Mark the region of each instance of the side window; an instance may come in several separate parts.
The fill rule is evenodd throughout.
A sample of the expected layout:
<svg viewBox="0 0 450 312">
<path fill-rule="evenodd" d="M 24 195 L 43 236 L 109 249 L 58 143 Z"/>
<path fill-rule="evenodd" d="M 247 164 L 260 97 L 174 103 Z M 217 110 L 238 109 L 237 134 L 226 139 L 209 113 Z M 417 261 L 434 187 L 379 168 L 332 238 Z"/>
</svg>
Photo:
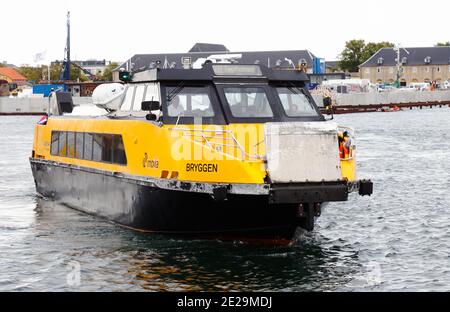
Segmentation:
<svg viewBox="0 0 450 312">
<path fill-rule="evenodd" d="M 127 160 L 123 140 L 121 135 L 114 135 L 113 146 L 113 162 L 119 164 L 125 165 L 127 164 Z"/>
<path fill-rule="evenodd" d="M 278 87 L 276 89 L 280 98 L 283 108 L 287 116 L 292 117 L 298 117 L 317 116 L 318 114 L 315 109 L 313 104 L 310 100 L 302 90 L 302 89 L 291 87 Z"/>
<path fill-rule="evenodd" d="M 67 135 L 67 157 L 69 157 L 73 158 L 76 156 L 75 143 L 75 132 L 68 132 Z"/>
<path fill-rule="evenodd" d="M 121 110 L 126 111 L 130 111 L 132 106 L 134 91 L 135 90 L 134 86 L 129 86 L 126 92 L 123 103 L 122 102 Z"/>
<path fill-rule="evenodd" d="M 83 159 L 84 141 L 84 133 L 82 133 L 78 132 L 77 134 L 76 132 L 75 145 L 75 149 L 76 153 L 75 158 L 82 159 Z"/>
<path fill-rule="evenodd" d="M 113 161 L 113 157 L 112 153 L 113 149 L 112 150 L 113 142 L 113 135 L 107 134 L 102 134 L 101 136 L 103 137 L 102 144 L 102 159 L 100 159 L 104 162 L 111 162 Z"/>
<path fill-rule="evenodd" d="M 84 150 L 83 159 L 88 160 L 92 160 L 93 142 L 93 135 L 90 133 L 85 133 L 84 138 Z"/>
<path fill-rule="evenodd" d="M 51 154 L 58 156 L 68 157 L 93 161 L 111 163 L 115 164 L 126 165 L 127 161 L 123 139 L 121 135 L 109 134 L 98 134 L 75 132 L 68 132 L 52 131 L 51 148 Z"/>
<path fill-rule="evenodd" d="M 103 139 L 101 134 L 94 134 L 93 141 L 93 155 L 92 160 L 94 161 L 98 161 L 98 162 L 102 161 L 102 144 Z"/>
<path fill-rule="evenodd" d="M 60 132 L 58 148 L 58 156 L 65 157 L 67 156 L 67 132 Z"/>
<path fill-rule="evenodd" d="M 51 144 L 51 155 L 58 155 L 58 145 L 60 132 L 56 131 L 52 131 Z"/>
<path fill-rule="evenodd" d="M 145 93 L 145 97 L 144 101 L 159 101 L 159 89 L 158 84 L 152 83 L 151 83 L 147 85 L 147 88 Z"/>
<path fill-rule="evenodd" d="M 138 85 L 136 88 L 134 100 L 133 111 L 140 111 L 141 109 L 141 105 L 144 98 L 145 87 L 147 87 L 144 85 Z"/>
</svg>

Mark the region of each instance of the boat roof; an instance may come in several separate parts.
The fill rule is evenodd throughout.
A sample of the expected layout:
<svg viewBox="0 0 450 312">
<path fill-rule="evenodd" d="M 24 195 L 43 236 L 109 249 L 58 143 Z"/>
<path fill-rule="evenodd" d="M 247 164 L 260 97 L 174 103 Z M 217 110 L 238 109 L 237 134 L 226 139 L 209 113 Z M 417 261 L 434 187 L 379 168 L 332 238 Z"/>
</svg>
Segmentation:
<svg viewBox="0 0 450 312">
<path fill-rule="evenodd" d="M 259 64 L 228 64 L 210 63 L 205 65 L 200 69 L 165 69 L 157 68 L 133 73 L 132 79 L 132 83 L 156 81 L 206 81 L 229 80 L 259 80 L 285 82 L 308 82 L 309 78 L 306 73 L 298 70 L 275 70 Z"/>
</svg>

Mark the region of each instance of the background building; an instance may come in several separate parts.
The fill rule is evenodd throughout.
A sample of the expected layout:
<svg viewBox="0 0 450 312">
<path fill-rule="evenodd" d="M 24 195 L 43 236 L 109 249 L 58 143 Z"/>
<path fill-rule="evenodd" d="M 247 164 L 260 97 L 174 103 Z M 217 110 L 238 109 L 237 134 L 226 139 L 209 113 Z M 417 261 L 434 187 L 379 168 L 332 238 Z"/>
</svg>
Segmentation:
<svg viewBox="0 0 450 312">
<path fill-rule="evenodd" d="M 88 74 L 99 77 L 103 75 L 106 69 L 111 62 L 110 61 L 102 60 L 87 60 L 83 61 L 72 61 L 72 64 L 80 70 L 80 74 Z M 62 65 L 63 62 L 58 60 L 51 63 L 51 66 L 58 66 Z"/>
<path fill-rule="evenodd" d="M 72 61 L 75 63 L 91 73 L 92 74 L 97 76 L 101 76 L 104 72 L 107 67 L 110 63 L 109 61 L 103 60 L 88 60 L 84 61 Z"/>
<path fill-rule="evenodd" d="M 27 83 L 27 78 L 25 77 L 16 70 L 12 68 L 8 67 L 0 67 L 0 80 L 4 80 L 8 82 L 9 83 L 15 83 L 18 85 L 23 85 Z"/>
<path fill-rule="evenodd" d="M 238 52 L 230 52 L 224 45 L 218 44 L 214 44 L 196 43 L 189 52 L 183 53 L 149 54 L 139 54 L 135 55 L 130 59 L 118 67 L 113 72 L 113 81 L 119 81 L 119 71 L 121 68 L 128 70 L 137 71 L 154 68 L 159 65 L 162 68 L 191 68 L 194 63 L 200 58 L 206 58 L 211 55 L 216 54 L 242 54 L 242 58 L 237 60 L 238 63 L 247 64 L 261 64 L 270 67 L 275 67 L 287 69 L 299 68 L 300 63 L 305 61 L 307 66 L 307 72 L 312 73 L 313 65 L 316 58 L 310 51 L 306 50 L 276 51 Z"/>
<path fill-rule="evenodd" d="M 433 82 L 440 83 L 450 79 L 450 47 L 425 47 L 421 48 L 405 48 L 400 49 L 400 62 L 402 69 L 402 73 L 400 77 L 400 85 L 404 86 L 414 82 Z M 368 79 L 373 83 L 394 83 L 397 78 L 397 52 L 390 48 L 382 48 L 364 63 L 360 65 L 360 77 L 363 79 Z"/>
</svg>

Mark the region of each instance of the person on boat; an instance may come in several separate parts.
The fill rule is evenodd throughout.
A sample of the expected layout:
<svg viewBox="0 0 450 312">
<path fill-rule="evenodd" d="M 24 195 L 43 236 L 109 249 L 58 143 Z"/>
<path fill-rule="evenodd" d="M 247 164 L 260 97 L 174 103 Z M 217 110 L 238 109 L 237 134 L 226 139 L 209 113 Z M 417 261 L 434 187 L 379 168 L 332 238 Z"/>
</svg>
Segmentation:
<svg viewBox="0 0 450 312">
<path fill-rule="evenodd" d="M 350 151 L 351 139 L 350 139 L 347 131 L 342 132 L 344 133 L 340 132 L 338 134 L 339 154 L 341 159 L 346 159 L 350 157 Z"/>
<path fill-rule="evenodd" d="M 344 131 L 343 136 L 344 144 L 343 142 L 344 157 L 345 159 L 350 158 L 350 151 L 351 143 L 351 139 L 347 131 Z"/>
<path fill-rule="evenodd" d="M 342 132 L 338 132 L 338 139 L 339 155 L 342 160 L 344 157 L 344 141 L 343 134 Z"/>
<path fill-rule="evenodd" d="M 184 111 L 184 109 L 180 103 L 180 100 L 178 96 L 175 96 L 170 102 L 168 109 L 169 116 L 173 117 L 177 117 L 183 115 Z"/>
</svg>

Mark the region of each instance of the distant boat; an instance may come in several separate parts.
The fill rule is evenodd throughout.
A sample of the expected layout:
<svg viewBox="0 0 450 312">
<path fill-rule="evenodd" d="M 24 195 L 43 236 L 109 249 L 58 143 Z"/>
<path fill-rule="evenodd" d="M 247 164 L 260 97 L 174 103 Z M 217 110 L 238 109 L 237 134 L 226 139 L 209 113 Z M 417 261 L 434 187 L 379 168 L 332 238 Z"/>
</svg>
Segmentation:
<svg viewBox="0 0 450 312">
<path fill-rule="evenodd" d="M 394 107 L 383 107 L 379 109 L 378 110 L 378 111 L 383 112 L 396 112 L 401 110 L 401 108 L 397 106 L 392 106 Z"/>
</svg>

